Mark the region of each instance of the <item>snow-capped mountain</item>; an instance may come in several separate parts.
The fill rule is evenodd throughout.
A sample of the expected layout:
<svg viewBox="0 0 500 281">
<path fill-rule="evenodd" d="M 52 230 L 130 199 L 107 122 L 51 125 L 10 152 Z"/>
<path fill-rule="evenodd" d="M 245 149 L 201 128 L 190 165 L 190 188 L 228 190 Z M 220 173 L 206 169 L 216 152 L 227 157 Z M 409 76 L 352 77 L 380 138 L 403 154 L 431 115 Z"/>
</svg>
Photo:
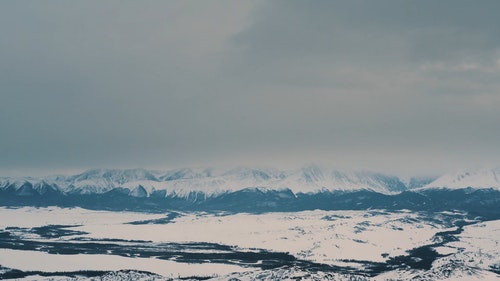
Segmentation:
<svg viewBox="0 0 500 281">
<path fill-rule="evenodd" d="M 473 188 L 475 189 L 492 188 L 496 190 L 500 190 L 500 167 L 490 169 L 485 169 L 467 170 L 445 174 L 421 188 L 423 189 L 442 188 L 453 189 Z"/>
<path fill-rule="evenodd" d="M 15 193 L 20 196 L 28 196 L 37 194 L 42 195 L 53 192 L 57 193 L 62 191 L 62 190 L 57 183 L 50 180 L 33 178 L 29 177 L 24 177 L 22 178 L 0 178 L 0 190 L 16 192 Z"/>
<path fill-rule="evenodd" d="M 348 172 L 328 169 L 312 165 L 292 170 L 284 170 L 241 167 L 227 170 L 207 168 L 190 168 L 165 171 L 155 171 L 140 169 L 117 170 L 103 169 L 95 169 L 71 176 L 55 176 L 43 178 L 22 177 L 18 178 L 0 178 L 0 205 L 11 206 L 76 206 L 93 209 L 134 210 L 154 211 L 171 210 L 181 210 L 249 212 L 290 211 L 319 209 L 326 210 L 354 210 L 378 208 L 383 209 L 442 210 L 455 209 L 468 210 L 490 216 L 489 210 L 500 208 L 500 186 L 498 180 L 500 173 L 498 169 L 444 175 L 434 181 L 430 178 L 412 178 L 404 181 L 397 177 L 371 172 L 362 171 Z"/>
<path fill-rule="evenodd" d="M 300 193 L 339 192 L 370 191 L 388 195 L 395 194 L 408 190 L 422 190 L 439 188 L 460 189 L 468 187 L 478 189 L 487 188 L 500 189 L 500 168 L 463 171 L 459 172 L 446 174 L 438 178 L 426 177 L 415 177 L 408 180 L 403 180 L 397 177 L 368 171 L 353 171 L 349 172 L 330 169 L 314 165 L 311 165 L 292 170 L 281 170 L 270 168 L 258 168 L 240 167 L 226 170 L 211 168 L 187 168 L 164 171 L 159 171 L 140 169 L 93 169 L 71 176 L 54 176 L 42 178 L 24 177 L 16 178 L 0 177 L 0 190 L 9 190 L 20 195 L 28 195 L 32 193 L 61 192 L 67 194 L 102 194 L 117 188 L 121 188 L 131 196 L 138 197 L 150 197 L 153 193 L 161 191 L 164 196 L 181 197 L 187 197 L 194 193 L 201 193 L 209 197 L 256 187 L 265 190 L 289 190 L 296 194 Z"/>
<path fill-rule="evenodd" d="M 30 178 L 4 178 L 0 180 L 0 188 L 12 188 L 17 191 L 21 186 L 28 185 L 37 190 L 42 186 L 48 185 L 66 193 L 75 194 L 95 194 L 104 193 L 117 188 L 124 188 L 130 190 L 130 195 L 142 197 L 151 195 L 155 191 L 165 191 L 166 195 L 185 197 L 194 192 L 201 192 L 207 196 L 211 196 L 256 187 L 272 190 L 281 190 L 288 189 L 295 193 L 313 193 L 323 191 L 339 191 L 348 192 L 362 190 L 367 190 L 385 194 L 398 193 L 407 189 L 405 185 L 399 178 L 378 173 L 368 172 L 345 172 L 327 169 L 312 165 L 293 170 L 285 171 L 274 169 L 262 169 L 241 167 L 228 170 L 218 170 L 209 168 L 193 169 L 179 169 L 162 172 L 142 169 L 113 170 L 109 169 L 92 169 L 76 175 L 65 177 L 53 177 L 40 179 Z"/>
</svg>

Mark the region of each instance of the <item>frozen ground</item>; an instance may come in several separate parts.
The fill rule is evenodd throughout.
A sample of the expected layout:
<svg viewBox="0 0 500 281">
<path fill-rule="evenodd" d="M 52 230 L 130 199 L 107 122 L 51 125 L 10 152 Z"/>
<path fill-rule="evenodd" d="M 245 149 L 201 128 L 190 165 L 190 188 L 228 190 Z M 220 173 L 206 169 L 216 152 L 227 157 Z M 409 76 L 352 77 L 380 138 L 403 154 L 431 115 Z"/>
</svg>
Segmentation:
<svg viewBox="0 0 500 281">
<path fill-rule="evenodd" d="M 16 209 L 0 208 L 0 230 L 8 238 L 0 252 L 0 265 L 5 268 L 17 269 L 24 271 L 52 272 L 89 270 L 112 271 L 130 269 L 155 273 L 168 278 L 199 276 L 213 277 L 221 280 L 236 278 L 243 280 L 296 278 L 348 280 L 355 277 L 359 280 L 394 280 L 471 279 L 494 280 L 499 279 L 500 255 L 500 221 L 481 222 L 469 219 L 462 213 L 441 213 L 433 214 L 404 211 L 392 212 L 381 210 L 355 211 L 310 211 L 287 213 L 243 214 L 182 213 L 156 214 L 121 212 L 93 211 L 77 208 L 65 209 L 55 208 L 22 208 Z M 408 251 L 419 248 L 432 251 L 428 268 L 423 265 L 413 266 L 406 261 L 417 260 L 427 256 L 411 256 Z M 281 257 L 288 253 L 296 259 L 292 263 L 287 261 L 281 266 L 271 263 L 268 269 L 262 265 L 275 258 L 265 258 L 274 253 L 285 253 Z M 76 252 L 62 255 L 64 247 L 74 247 Z M 248 260 L 254 253 L 261 253 L 253 265 Z M 40 232 L 40 227 L 64 225 Z M 192 247 L 193 243 L 201 245 L 208 242 L 209 247 Z M 171 254 L 172 245 L 176 245 L 176 254 Z M 231 256 L 231 260 L 224 262 L 221 257 Z M 86 247 L 91 244 L 96 247 L 90 251 Z M 32 275 L 24 278 L 33 278 L 42 276 Z M 381 267 L 380 273 L 372 268 Z M 24 243 L 23 247 L 11 243 Z M 64 234 L 61 230 L 71 230 Z M 170 251 L 167 259 L 165 251 Z M 115 248 L 122 247 L 123 251 Z"/>
</svg>

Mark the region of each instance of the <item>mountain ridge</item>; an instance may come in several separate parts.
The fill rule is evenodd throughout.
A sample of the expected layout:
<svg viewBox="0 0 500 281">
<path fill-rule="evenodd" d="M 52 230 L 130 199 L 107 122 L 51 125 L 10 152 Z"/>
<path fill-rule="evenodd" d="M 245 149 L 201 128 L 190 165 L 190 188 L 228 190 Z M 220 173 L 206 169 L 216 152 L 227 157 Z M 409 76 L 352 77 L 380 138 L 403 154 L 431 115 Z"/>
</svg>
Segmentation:
<svg viewBox="0 0 500 281">
<path fill-rule="evenodd" d="M 218 171 L 212 168 L 201 168 L 197 169 L 189 168 L 177 169 L 166 171 L 158 171 L 142 169 L 91 169 L 75 175 L 65 176 L 42 177 L 38 178 L 30 177 L 11 178 L 7 177 L 0 178 L 0 189 L 12 188 L 17 189 L 24 185 L 29 184 L 33 186 L 44 185 L 50 185 L 64 193 L 76 193 L 81 194 L 104 193 L 116 188 L 125 188 L 133 191 L 140 187 L 149 195 L 159 190 L 165 190 L 167 194 L 174 194 L 178 196 L 186 196 L 193 192 L 202 192 L 210 196 L 255 187 L 279 190 L 289 189 L 296 193 L 314 193 L 324 191 L 339 191 L 348 192 L 362 190 L 368 190 L 385 194 L 391 194 L 401 192 L 408 189 L 404 183 L 398 177 L 375 172 L 359 171 L 349 172 L 327 169 L 312 165 L 293 170 L 264 169 L 241 167 Z"/>
<path fill-rule="evenodd" d="M 214 168 L 183 168 L 164 171 L 141 169 L 90 169 L 78 174 L 65 176 L 31 177 L 0 177 L 0 189 L 27 189 L 30 184 L 33 191 L 44 192 L 49 186 L 55 191 L 83 194 L 104 193 L 116 188 L 125 188 L 135 195 L 139 187 L 141 196 L 149 196 L 156 191 L 164 190 L 167 195 L 186 196 L 193 192 L 202 192 L 209 196 L 241 190 L 246 188 L 257 187 L 278 190 L 289 189 L 295 193 L 315 193 L 325 191 L 336 191 L 349 192 L 363 190 L 368 190 L 384 194 L 394 194 L 410 190 L 420 190 L 440 188 L 455 189 L 468 188 L 492 188 L 500 191 L 500 168 L 464 170 L 444 174 L 438 177 L 415 177 L 405 180 L 395 176 L 369 171 L 344 171 L 328 169 L 314 165 L 310 165 L 293 170 L 282 170 L 271 168 L 263 168 L 241 167 L 223 170 L 218 170 Z"/>
<path fill-rule="evenodd" d="M 461 186 L 454 179 L 462 183 L 470 183 L 474 180 L 490 185 L 495 182 L 496 171 L 460 173 L 458 177 L 452 173 L 436 178 L 413 178 L 405 182 L 398 177 L 372 172 L 343 172 L 321 168 L 316 166 L 309 166 L 289 171 L 274 169 L 238 168 L 227 170 L 205 169 L 179 169 L 167 171 L 153 171 L 142 169 L 115 170 L 109 169 L 93 169 L 74 175 L 37 178 L 31 177 L 9 178 L 0 178 L 0 205 L 16 207 L 23 206 L 37 206 L 82 207 L 87 209 L 124 211 L 129 210 L 149 212 L 182 211 L 227 212 L 247 212 L 252 213 L 315 210 L 360 210 L 375 209 L 428 211 L 445 210 L 463 210 L 479 216 L 495 218 L 500 217 L 500 188 L 496 186 L 475 187 Z M 485 180 L 493 176 L 493 181 Z"/>
<path fill-rule="evenodd" d="M 494 168 L 480 168 L 465 170 L 461 170 L 444 174 L 433 181 L 417 189 L 447 188 L 449 189 L 474 188 L 478 189 L 485 188 L 492 188 L 500 191 L 500 167 L 496 167 Z"/>
</svg>

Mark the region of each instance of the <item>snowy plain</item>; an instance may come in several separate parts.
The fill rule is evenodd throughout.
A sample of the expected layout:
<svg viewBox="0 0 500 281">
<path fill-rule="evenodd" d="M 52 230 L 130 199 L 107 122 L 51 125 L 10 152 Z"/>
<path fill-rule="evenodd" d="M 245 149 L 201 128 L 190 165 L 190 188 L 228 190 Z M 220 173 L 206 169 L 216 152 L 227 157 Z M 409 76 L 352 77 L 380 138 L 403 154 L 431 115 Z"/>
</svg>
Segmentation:
<svg viewBox="0 0 500 281">
<path fill-rule="evenodd" d="M 25 207 L 20 208 L 0 208 L 0 229 L 31 228 L 52 225 L 74 226 L 70 230 L 82 232 L 74 235 L 47 239 L 24 233 L 26 239 L 39 240 L 68 241 L 75 238 L 92 239 L 96 241 L 109 241 L 113 239 L 148 241 L 154 243 L 215 243 L 229 246 L 245 251 L 260 249 L 291 254 L 299 259 L 329 265 L 363 269 L 363 261 L 382 263 L 393 257 L 403 255 L 414 248 L 434 243 L 436 233 L 454 230 L 453 221 L 464 220 L 464 214 L 448 212 L 433 214 L 406 211 L 390 212 L 382 210 L 352 211 L 310 211 L 283 213 L 250 214 L 206 213 L 177 213 L 176 217 L 166 223 L 151 223 L 167 215 L 130 212 L 95 211 L 78 208 L 59 208 L 55 207 L 41 208 Z M 222 263 L 188 263 L 154 258 L 128 257 L 113 255 L 93 255 L 89 254 L 57 255 L 44 252 L 0 249 L 0 266 L 27 271 L 44 271 L 111 270 L 132 269 L 151 272 L 170 278 L 197 276 L 223 277 L 228 276 L 251 276 L 258 273 L 261 269 Z M 436 249 L 440 253 L 447 256 L 437 259 L 432 266 L 439 267 L 460 259 L 465 268 L 474 268 L 478 271 L 474 276 L 499 277 L 494 273 L 485 270 L 499 265 L 500 221 L 488 221 L 465 226 L 463 232 L 458 235 L 459 239 Z M 400 280 L 411 275 L 416 280 L 421 272 L 399 270 L 380 274 L 376 280 Z M 130 224 L 137 221 L 146 223 Z"/>
</svg>

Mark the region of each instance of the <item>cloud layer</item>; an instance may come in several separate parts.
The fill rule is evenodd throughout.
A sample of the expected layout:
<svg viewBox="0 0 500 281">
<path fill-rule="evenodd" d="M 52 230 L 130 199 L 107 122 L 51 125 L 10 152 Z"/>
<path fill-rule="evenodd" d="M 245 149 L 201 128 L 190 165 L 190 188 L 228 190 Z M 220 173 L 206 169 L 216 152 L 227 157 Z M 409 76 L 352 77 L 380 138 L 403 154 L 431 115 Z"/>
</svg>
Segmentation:
<svg viewBox="0 0 500 281">
<path fill-rule="evenodd" d="M 174 167 L 190 165 L 251 164 L 279 166 L 318 162 L 344 168 L 365 168 L 398 173 L 426 173 L 476 165 L 500 165 L 500 157 L 500 21 L 496 15 L 500 5 L 499 1 L 450 1 L 432 1 L 223 1 L 213 2 L 177 1 L 140 3 L 131 1 L 39 2 L 7 1 L 0 3 L 0 89 L 1 93 L 0 114 L 0 171 L 7 173 L 24 169 L 35 171 L 78 169 L 93 167 Z"/>
</svg>

